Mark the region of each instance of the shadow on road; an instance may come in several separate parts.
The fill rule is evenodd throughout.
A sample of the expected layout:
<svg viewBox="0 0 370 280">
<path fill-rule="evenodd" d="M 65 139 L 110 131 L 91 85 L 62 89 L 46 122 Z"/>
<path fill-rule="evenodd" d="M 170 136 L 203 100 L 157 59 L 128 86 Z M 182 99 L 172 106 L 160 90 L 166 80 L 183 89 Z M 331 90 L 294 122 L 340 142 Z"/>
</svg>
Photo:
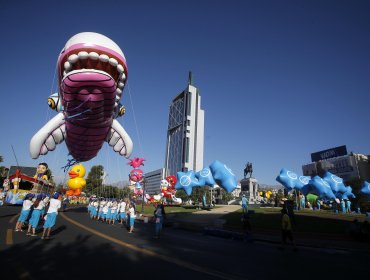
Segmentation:
<svg viewBox="0 0 370 280">
<path fill-rule="evenodd" d="M 107 276 L 117 276 L 125 277 L 129 276 L 152 277 L 154 271 L 158 269 L 159 261 L 136 252 L 125 253 L 108 243 L 103 243 L 99 245 L 90 245 L 89 240 L 90 236 L 86 235 L 79 235 L 74 241 L 67 244 L 57 243 L 53 245 L 54 240 L 46 240 L 34 239 L 20 245 L 15 245 L 5 250 L 0 252 L 0 257 L 2 264 L 2 268 L 1 279 L 85 279 L 90 276 L 94 279 L 102 276 L 104 280 Z M 136 271 L 145 264 L 145 270 L 141 269 L 139 273 Z"/>
</svg>

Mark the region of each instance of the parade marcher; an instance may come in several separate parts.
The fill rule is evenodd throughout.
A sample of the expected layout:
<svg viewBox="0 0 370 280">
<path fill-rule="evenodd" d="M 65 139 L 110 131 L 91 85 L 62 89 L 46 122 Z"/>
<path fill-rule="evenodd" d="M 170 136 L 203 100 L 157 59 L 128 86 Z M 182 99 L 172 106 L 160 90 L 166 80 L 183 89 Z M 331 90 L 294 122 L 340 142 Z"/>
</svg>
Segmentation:
<svg viewBox="0 0 370 280">
<path fill-rule="evenodd" d="M 29 221 L 28 232 L 27 230 L 27 235 L 36 236 L 36 230 L 40 220 L 40 218 L 42 214 L 42 210 L 43 210 L 45 205 L 43 201 L 43 197 L 40 193 L 40 195 L 38 195 L 36 200 L 33 204 L 34 209 L 33 210 L 31 217 Z M 32 235 L 31 232 L 31 227 L 32 229 Z"/>
<path fill-rule="evenodd" d="M 28 193 L 25 197 L 23 201 L 23 204 L 22 209 L 20 215 L 16 224 L 15 231 L 23 231 L 22 228 L 25 221 L 27 220 L 30 213 L 31 207 L 33 204 L 32 199 L 34 196 L 34 194 Z"/>
<path fill-rule="evenodd" d="M 126 223 L 126 214 L 127 208 L 126 210 L 127 205 L 125 200 L 122 200 L 119 206 L 120 216 L 120 224 L 123 224 L 124 220 Z"/>
<path fill-rule="evenodd" d="M 154 212 L 155 226 L 155 234 L 154 238 L 159 238 L 163 228 L 163 225 L 165 217 L 165 210 L 163 204 L 158 204 Z"/>
<path fill-rule="evenodd" d="M 58 211 L 61 207 L 61 204 L 62 196 L 60 193 L 56 192 L 53 196 L 49 203 L 49 207 L 47 213 L 47 217 L 43 227 L 44 227 L 43 233 L 41 239 L 50 239 L 51 228 L 55 225 L 58 213 Z"/>
<path fill-rule="evenodd" d="M 110 215 L 110 222 L 113 226 L 115 223 L 115 222 L 117 215 L 117 210 L 118 206 L 116 201 L 113 201 L 111 208 Z"/>
<path fill-rule="evenodd" d="M 130 218 L 129 219 L 129 233 L 132 233 L 134 231 L 134 227 L 136 216 L 136 209 L 135 204 L 131 202 L 128 210 Z"/>
</svg>

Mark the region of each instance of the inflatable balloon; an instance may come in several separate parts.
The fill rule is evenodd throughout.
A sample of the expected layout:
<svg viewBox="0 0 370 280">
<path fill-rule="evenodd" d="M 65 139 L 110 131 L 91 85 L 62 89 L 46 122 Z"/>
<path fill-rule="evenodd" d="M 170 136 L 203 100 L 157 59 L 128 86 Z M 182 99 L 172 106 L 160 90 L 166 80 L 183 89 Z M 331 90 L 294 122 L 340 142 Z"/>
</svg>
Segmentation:
<svg viewBox="0 0 370 280">
<path fill-rule="evenodd" d="M 343 182 L 343 179 L 327 171 L 326 171 L 323 177 L 323 178 L 330 186 L 332 190 L 335 195 L 338 193 L 344 193 L 347 191 L 346 187 Z"/>
<path fill-rule="evenodd" d="M 129 165 L 133 167 L 134 169 L 140 167 L 140 166 L 144 166 L 144 163 L 142 163 L 146 160 L 143 158 L 134 158 L 130 160 L 128 164 Z"/>
<path fill-rule="evenodd" d="M 205 167 L 200 171 L 195 173 L 195 175 L 198 180 L 200 186 L 206 186 L 213 187 L 215 184 L 216 183 L 209 167 Z"/>
<path fill-rule="evenodd" d="M 193 186 L 194 187 L 198 187 L 200 186 L 198 180 L 196 179 L 194 171 L 190 171 L 186 172 L 177 172 L 177 182 L 175 186 L 176 190 L 183 189 L 186 193 L 187 195 L 191 195 Z"/>
<path fill-rule="evenodd" d="M 142 180 L 143 176 L 143 171 L 140 169 L 135 169 L 131 170 L 131 171 L 129 175 L 129 179 L 132 181 L 136 182 L 140 182 Z"/>
<path fill-rule="evenodd" d="M 320 199 L 321 198 L 333 200 L 337 199 L 336 198 L 330 187 L 330 185 L 324 180 L 320 177 L 319 176 L 315 176 L 309 181 L 310 189 L 310 193 L 312 193 L 318 195 Z"/>
<path fill-rule="evenodd" d="M 235 176 L 229 168 L 224 164 L 217 160 L 210 165 L 210 169 L 212 173 L 213 177 L 218 185 L 223 188 L 228 192 L 231 192 L 236 189 L 237 185 L 237 181 Z"/>
<path fill-rule="evenodd" d="M 309 176 L 299 176 L 297 181 L 295 183 L 294 189 L 301 191 L 303 188 L 303 190 L 307 189 L 306 187 L 309 182 L 311 179 L 311 177 Z"/>
<path fill-rule="evenodd" d="M 126 157 L 130 156 L 133 146 L 132 140 L 116 118 L 124 114 L 125 109 L 120 102 L 128 74 L 125 56 L 119 46 L 109 38 L 101 34 L 90 32 L 82 32 L 69 39 L 60 54 L 57 62 L 59 78 L 59 93 L 51 95 L 48 101 L 50 107 L 59 113 L 42 127 L 32 138 L 30 142 L 30 154 L 33 159 L 54 150 L 56 146 L 65 140 L 70 154 L 77 162 L 88 161 L 96 156 L 105 141 L 112 147 L 114 151 Z"/>
<path fill-rule="evenodd" d="M 176 176 L 171 175 L 166 177 L 166 181 L 168 182 L 171 187 L 175 187 L 177 181 Z"/>
<path fill-rule="evenodd" d="M 360 193 L 361 193 L 368 196 L 370 199 L 370 183 L 366 181 L 364 181 L 361 187 Z"/>
<path fill-rule="evenodd" d="M 283 185 L 289 191 L 290 191 L 296 186 L 298 179 L 298 175 L 295 173 L 284 168 L 282 168 L 279 175 L 277 176 L 276 181 L 277 181 Z"/>
<path fill-rule="evenodd" d="M 81 164 L 77 164 L 79 165 L 74 165 L 68 173 L 70 177 L 70 178 L 67 182 L 69 189 L 66 193 L 69 196 L 78 196 L 81 194 L 81 190 L 86 186 L 86 182 L 84 178 L 86 172 L 84 166 Z"/>
<path fill-rule="evenodd" d="M 347 186 L 346 189 L 346 191 L 342 194 L 340 198 L 343 199 L 347 200 L 349 199 L 353 199 L 357 197 L 353 194 L 352 189 L 352 187 L 351 186 Z"/>
</svg>

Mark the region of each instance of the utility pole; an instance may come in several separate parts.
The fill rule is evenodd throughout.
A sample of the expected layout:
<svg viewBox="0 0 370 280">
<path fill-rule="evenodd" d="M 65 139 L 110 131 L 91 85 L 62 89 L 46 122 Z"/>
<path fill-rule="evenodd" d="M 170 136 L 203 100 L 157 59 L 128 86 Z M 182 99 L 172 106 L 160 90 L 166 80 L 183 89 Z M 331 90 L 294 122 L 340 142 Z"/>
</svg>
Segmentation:
<svg viewBox="0 0 370 280">
<path fill-rule="evenodd" d="M 145 191 L 145 187 L 146 181 L 144 176 L 142 180 L 143 185 L 143 189 L 142 200 L 142 205 L 141 212 L 143 215 L 144 211 L 144 203 Z"/>
</svg>

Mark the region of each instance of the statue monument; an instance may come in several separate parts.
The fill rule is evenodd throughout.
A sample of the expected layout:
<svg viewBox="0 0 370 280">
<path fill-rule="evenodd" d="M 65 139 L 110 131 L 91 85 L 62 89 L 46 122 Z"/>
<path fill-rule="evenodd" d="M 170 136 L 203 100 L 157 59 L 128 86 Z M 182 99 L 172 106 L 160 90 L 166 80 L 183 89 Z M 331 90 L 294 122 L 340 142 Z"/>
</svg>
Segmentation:
<svg viewBox="0 0 370 280">
<path fill-rule="evenodd" d="M 248 201 L 248 204 L 255 204 L 259 203 L 257 199 L 258 195 L 258 181 L 253 176 L 252 178 L 253 168 L 252 163 L 248 162 L 245 166 L 244 173 L 244 177 L 245 178 L 240 181 L 241 187 L 241 191 L 240 196 L 245 195 Z M 249 173 L 249 177 L 247 177 L 248 175 Z"/>
</svg>

